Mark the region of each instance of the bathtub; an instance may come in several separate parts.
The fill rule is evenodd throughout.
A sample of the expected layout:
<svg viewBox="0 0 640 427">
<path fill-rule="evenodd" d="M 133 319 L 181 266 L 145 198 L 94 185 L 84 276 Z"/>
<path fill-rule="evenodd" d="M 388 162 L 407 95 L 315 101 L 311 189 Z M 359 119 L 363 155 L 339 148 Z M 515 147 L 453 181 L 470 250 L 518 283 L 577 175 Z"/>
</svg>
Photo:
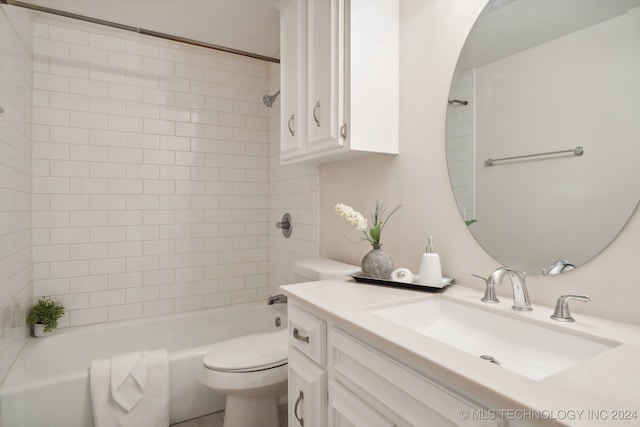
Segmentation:
<svg viewBox="0 0 640 427">
<path fill-rule="evenodd" d="M 12 367 L 0 391 L 0 425 L 10 427 L 93 427 L 93 415 L 89 390 L 89 367 L 92 360 L 106 358 L 112 355 L 136 351 L 166 348 L 169 353 L 170 373 L 170 416 L 172 424 L 219 411 L 224 409 L 225 397 L 201 385 L 198 380 L 203 358 L 213 343 L 240 335 L 286 328 L 286 304 L 251 303 L 154 318 L 61 329 L 47 338 L 30 338 Z"/>
</svg>

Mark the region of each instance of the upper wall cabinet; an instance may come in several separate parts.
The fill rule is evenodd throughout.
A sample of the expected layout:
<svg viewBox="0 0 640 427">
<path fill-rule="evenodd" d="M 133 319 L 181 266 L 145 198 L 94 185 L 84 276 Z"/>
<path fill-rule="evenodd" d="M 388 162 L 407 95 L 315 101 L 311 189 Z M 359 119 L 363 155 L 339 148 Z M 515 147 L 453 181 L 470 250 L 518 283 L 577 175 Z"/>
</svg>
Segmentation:
<svg viewBox="0 0 640 427">
<path fill-rule="evenodd" d="M 279 5 L 281 21 L 281 160 L 283 164 L 302 162 L 322 163 L 370 153 L 398 153 L 399 83 L 399 21 L 398 0 L 285 0 Z"/>
</svg>

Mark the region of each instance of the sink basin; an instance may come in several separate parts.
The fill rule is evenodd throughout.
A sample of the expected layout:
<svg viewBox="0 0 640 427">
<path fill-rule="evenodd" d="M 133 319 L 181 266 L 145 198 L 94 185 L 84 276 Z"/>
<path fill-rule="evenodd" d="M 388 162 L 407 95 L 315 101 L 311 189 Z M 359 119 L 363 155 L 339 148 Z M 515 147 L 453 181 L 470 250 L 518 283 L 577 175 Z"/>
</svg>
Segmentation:
<svg viewBox="0 0 640 427">
<path fill-rule="evenodd" d="M 619 345 L 604 340 L 600 342 L 513 318 L 490 309 L 486 310 L 440 298 L 424 300 L 379 308 L 369 309 L 370 313 L 463 351 L 497 364 L 506 369 L 529 378 L 538 380 L 549 376 Z"/>
</svg>

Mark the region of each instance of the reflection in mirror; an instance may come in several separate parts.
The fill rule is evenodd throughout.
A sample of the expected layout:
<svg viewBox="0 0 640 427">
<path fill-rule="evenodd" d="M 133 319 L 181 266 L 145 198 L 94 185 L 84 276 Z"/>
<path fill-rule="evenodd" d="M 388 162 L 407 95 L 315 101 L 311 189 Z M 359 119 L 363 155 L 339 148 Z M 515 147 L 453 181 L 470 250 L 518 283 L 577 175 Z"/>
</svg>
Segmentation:
<svg viewBox="0 0 640 427">
<path fill-rule="evenodd" d="M 491 0 L 474 25 L 462 50 L 451 85 L 447 117 L 446 142 L 450 178 L 460 211 L 471 232 L 484 249 L 501 264 L 533 274 L 557 274 L 574 268 L 558 269 L 558 262 L 578 267 L 594 257 L 616 237 L 634 211 L 640 197 L 640 124 L 637 107 L 640 97 L 640 0 Z M 493 162 L 492 166 L 485 165 L 485 159 L 516 158 Z M 575 147 L 584 147 L 582 156 L 573 155 Z M 539 156 L 528 155 L 557 151 L 566 152 Z"/>
</svg>

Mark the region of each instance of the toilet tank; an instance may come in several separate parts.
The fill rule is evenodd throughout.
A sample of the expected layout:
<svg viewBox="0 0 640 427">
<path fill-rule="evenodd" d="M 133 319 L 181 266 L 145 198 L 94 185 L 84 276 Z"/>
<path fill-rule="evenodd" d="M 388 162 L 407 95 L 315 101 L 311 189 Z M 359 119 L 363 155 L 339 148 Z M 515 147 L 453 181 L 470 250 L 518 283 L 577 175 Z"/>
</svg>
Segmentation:
<svg viewBox="0 0 640 427">
<path fill-rule="evenodd" d="M 312 258 L 308 259 L 302 259 L 292 264 L 294 279 L 294 283 L 323 280 L 346 280 L 348 275 L 360 270 L 360 268 L 356 266 L 333 260 L 324 258 Z"/>
</svg>

